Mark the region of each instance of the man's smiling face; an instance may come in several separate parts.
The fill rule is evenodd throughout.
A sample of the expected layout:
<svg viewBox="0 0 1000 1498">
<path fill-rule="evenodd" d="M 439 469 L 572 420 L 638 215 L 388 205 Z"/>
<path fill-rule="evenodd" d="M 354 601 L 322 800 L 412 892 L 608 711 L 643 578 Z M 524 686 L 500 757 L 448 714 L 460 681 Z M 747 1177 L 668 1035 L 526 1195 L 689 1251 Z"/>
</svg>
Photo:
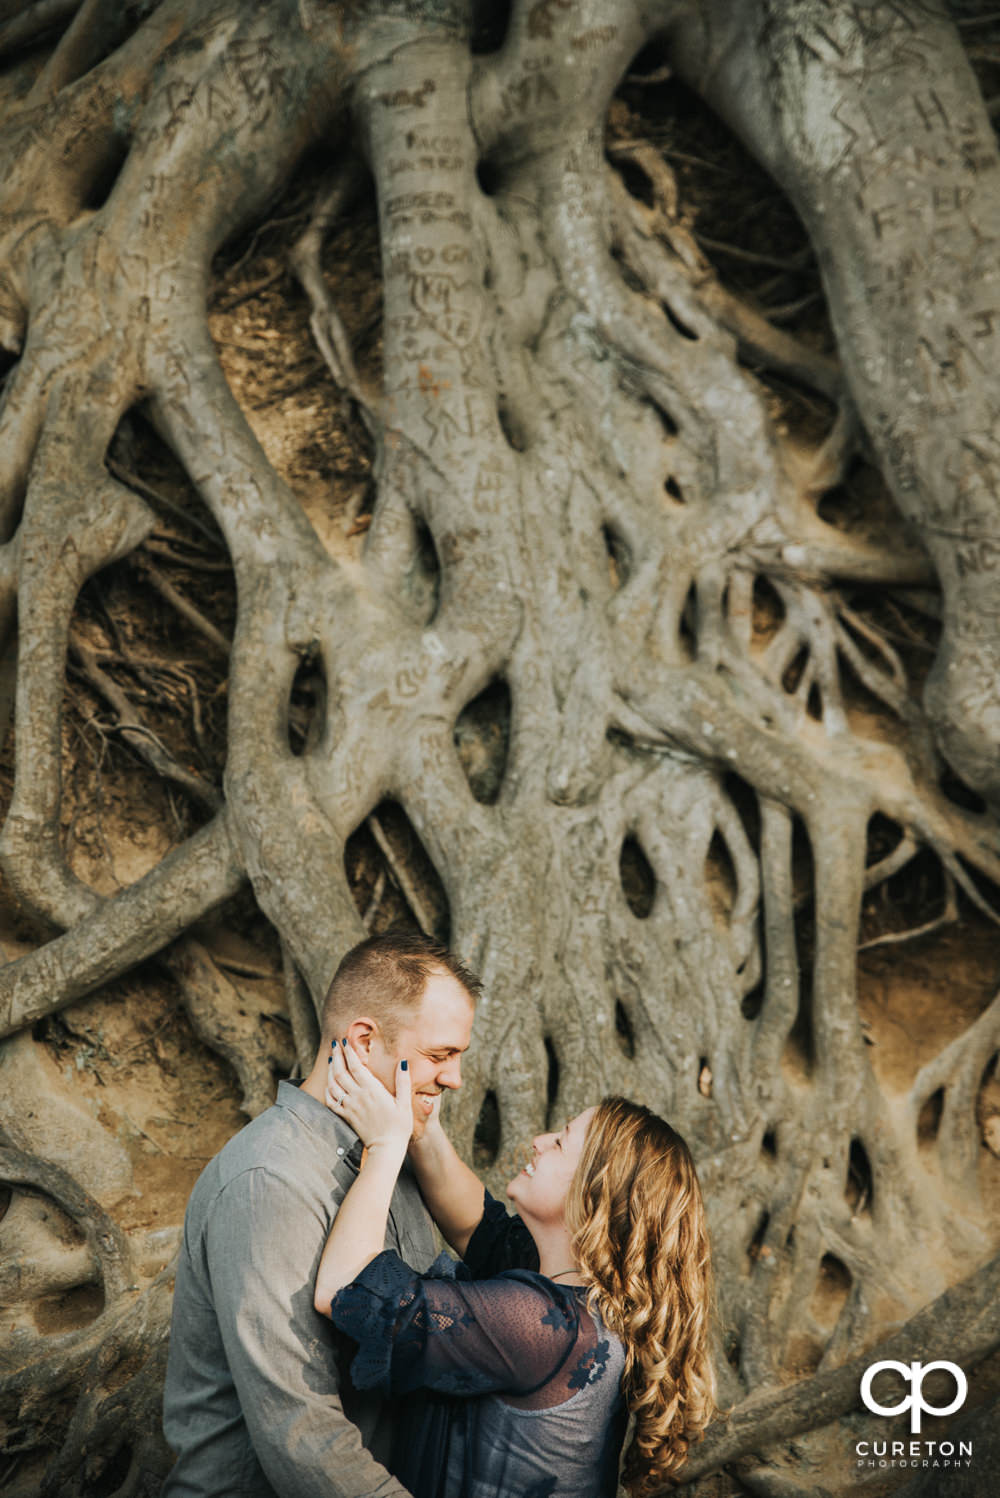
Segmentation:
<svg viewBox="0 0 1000 1498">
<path fill-rule="evenodd" d="M 413 1097 L 414 1138 L 421 1136 L 432 1113 L 435 1100 L 446 1088 L 455 1089 L 461 1086 L 461 1056 L 469 1047 L 475 1008 L 467 992 L 451 974 L 441 971 L 428 977 L 418 1008 L 400 1024 L 396 1037 L 388 1045 L 380 1032 L 373 1037 L 367 1060 L 372 1071 L 390 1091 L 394 1091 L 396 1062 L 403 1057 L 408 1059 Z"/>
</svg>

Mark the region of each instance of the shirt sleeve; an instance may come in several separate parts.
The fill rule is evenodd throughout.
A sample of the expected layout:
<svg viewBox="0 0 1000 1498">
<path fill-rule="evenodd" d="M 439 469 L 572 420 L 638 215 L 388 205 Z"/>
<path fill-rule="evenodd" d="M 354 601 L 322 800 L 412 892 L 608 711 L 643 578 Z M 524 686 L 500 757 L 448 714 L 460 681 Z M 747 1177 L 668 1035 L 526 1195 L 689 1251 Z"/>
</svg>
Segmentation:
<svg viewBox="0 0 1000 1498">
<path fill-rule="evenodd" d="M 350 1370 L 353 1385 L 399 1395 L 420 1388 L 469 1397 L 492 1392 L 531 1394 L 559 1372 L 576 1343 L 579 1325 L 575 1297 L 568 1291 L 529 1273 L 514 1271 L 486 1281 L 432 1279 L 413 1273 L 394 1252 L 385 1251 L 372 1260 L 352 1284 L 343 1288 L 332 1300 L 331 1315 L 334 1324 L 359 1344 Z"/>
<path fill-rule="evenodd" d="M 474 1279 L 491 1277 L 515 1268 L 537 1270 L 539 1266 L 538 1251 L 529 1231 L 519 1216 L 509 1214 L 502 1203 L 484 1191 L 484 1215 L 469 1239 L 463 1258 Z"/>
<path fill-rule="evenodd" d="M 239 1177 L 239 1191 L 222 1190 L 213 1207 L 205 1237 L 214 1301 L 226 1357 L 256 1456 L 279 1498 L 406 1498 L 406 1490 L 364 1449 L 358 1429 L 345 1415 L 337 1389 L 337 1374 L 329 1325 L 313 1306 L 315 1274 L 329 1226 L 313 1202 L 303 1197 L 291 1182 L 258 1168 Z"/>
</svg>

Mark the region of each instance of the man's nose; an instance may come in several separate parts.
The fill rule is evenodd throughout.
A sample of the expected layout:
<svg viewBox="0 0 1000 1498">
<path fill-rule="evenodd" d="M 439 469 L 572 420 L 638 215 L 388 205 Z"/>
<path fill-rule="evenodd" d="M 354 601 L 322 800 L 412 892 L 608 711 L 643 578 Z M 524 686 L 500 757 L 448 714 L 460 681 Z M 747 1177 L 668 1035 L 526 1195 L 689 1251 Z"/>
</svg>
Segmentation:
<svg viewBox="0 0 1000 1498">
<path fill-rule="evenodd" d="M 436 1075 L 436 1080 L 440 1086 L 458 1090 L 462 1085 L 460 1057 L 454 1057 L 445 1063 L 438 1071 Z"/>
</svg>

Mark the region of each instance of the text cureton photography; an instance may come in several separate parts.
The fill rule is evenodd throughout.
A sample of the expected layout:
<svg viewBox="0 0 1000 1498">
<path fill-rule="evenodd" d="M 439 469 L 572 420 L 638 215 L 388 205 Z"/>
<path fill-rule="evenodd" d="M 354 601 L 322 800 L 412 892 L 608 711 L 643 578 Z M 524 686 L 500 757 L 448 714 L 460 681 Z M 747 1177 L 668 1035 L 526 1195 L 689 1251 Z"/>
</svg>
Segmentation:
<svg viewBox="0 0 1000 1498">
<path fill-rule="evenodd" d="M 972 1466 L 973 1445 L 971 1441 L 937 1441 L 933 1440 L 899 1441 L 874 1440 L 857 1442 L 855 1448 L 859 1467 L 881 1466 L 895 1466 L 917 1468 L 931 1467 L 937 1469 L 956 1467 L 968 1468 Z"/>
</svg>

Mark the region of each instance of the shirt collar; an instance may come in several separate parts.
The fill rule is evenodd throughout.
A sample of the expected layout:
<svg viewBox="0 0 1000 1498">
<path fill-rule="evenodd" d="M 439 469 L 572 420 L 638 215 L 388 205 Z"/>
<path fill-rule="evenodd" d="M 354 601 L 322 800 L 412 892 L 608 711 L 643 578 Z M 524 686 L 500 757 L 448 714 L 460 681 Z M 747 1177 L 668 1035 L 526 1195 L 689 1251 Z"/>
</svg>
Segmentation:
<svg viewBox="0 0 1000 1498">
<path fill-rule="evenodd" d="M 276 1105 L 287 1109 L 295 1114 L 310 1131 L 318 1135 L 329 1145 L 331 1152 L 345 1159 L 346 1163 L 355 1171 L 359 1170 L 363 1148 L 363 1142 L 344 1120 L 340 1119 L 323 1104 L 301 1088 L 300 1082 L 283 1080 L 278 1083 Z"/>
</svg>

